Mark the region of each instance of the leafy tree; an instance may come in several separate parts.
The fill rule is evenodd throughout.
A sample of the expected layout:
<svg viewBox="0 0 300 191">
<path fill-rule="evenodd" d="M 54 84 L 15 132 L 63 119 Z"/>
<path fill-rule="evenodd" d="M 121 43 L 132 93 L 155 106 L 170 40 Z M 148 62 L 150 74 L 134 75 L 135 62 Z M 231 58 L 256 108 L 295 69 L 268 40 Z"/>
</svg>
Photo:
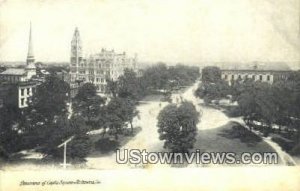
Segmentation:
<svg viewBox="0 0 300 191">
<path fill-rule="evenodd" d="M 165 63 L 158 63 L 158 64 L 148 68 L 144 71 L 143 75 L 143 79 L 147 82 L 147 86 L 151 89 L 164 89 L 167 87 L 168 77 L 168 69 Z"/>
<path fill-rule="evenodd" d="M 142 96 L 141 93 L 138 80 L 136 74 L 133 70 L 127 69 L 125 69 L 123 75 L 119 77 L 118 82 L 118 96 L 124 98 L 129 98 L 133 100 L 137 100 Z"/>
<path fill-rule="evenodd" d="M 84 134 L 79 134 L 81 135 L 75 135 L 72 141 L 70 142 L 69 143 L 67 147 L 67 156 L 71 158 L 73 161 L 80 162 L 85 161 L 85 157 L 88 155 L 91 150 L 93 146 L 93 144 L 91 140 L 88 135 Z"/>
<path fill-rule="evenodd" d="M 109 129 L 109 133 L 114 135 L 116 140 L 118 140 L 118 135 L 122 133 L 122 129 L 127 119 L 126 116 L 126 106 L 122 98 L 112 98 L 110 102 L 105 106 L 105 111 L 103 116 L 104 120 L 103 119 L 104 125 L 103 123 L 104 131 L 103 137 L 104 136 L 107 127 Z"/>
<path fill-rule="evenodd" d="M 207 66 L 202 69 L 202 82 L 214 83 L 220 80 L 221 78 L 221 71 L 219 67 L 211 66 Z"/>
<path fill-rule="evenodd" d="M 3 157 L 7 159 L 8 159 L 10 154 L 14 152 L 18 151 L 23 148 L 23 138 L 21 134 L 22 130 L 22 129 L 19 124 L 20 124 L 22 116 L 21 111 L 14 105 L 4 105 L 0 110 L 0 158 Z"/>
<path fill-rule="evenodd" d="M 184 102 L 177 107 L 175 104 L 170 104 L 167 106 L 159 113 L 157 127 L 158 125 L 158 131 L 160 135 L 160 140 L 165 140 L 164 147 L 169 149 L 174 152 L 188 152 L 189 149 L 192 149 L 194 144 L 196 140 L 195 138 L 197 133 L 197 128 L 196 126 L 199 120 L 199 114 L 196 110 L 194 105 L 189 102 Z"/>
<path fill-rule="evenodd" d="M 272 92 L 272 87 L 269 83 L 256 82 L 252 82 L 251 81 L 252 85 L 246 84 L 242 89 L 241 93 L 238 97 L 238 101 L 239 109 L 241 112 L 246 123 L 248 124 L 252 121 L 260 121 L 262 124 L 267 126 L 264 133 L 267 135 L 272 127 L 272 124 L 278 121 L 279 115 L 278 114 L 280 106 L 278 102 L 274 96 L 274 92 Z"/>
<path fill-rule="evenodd" d="M 186 66 L 185 66 L 181 64 L 178 64 L 174 66 L 170 66 L 168 69 L 169 77 L 169 81 L 174 82 L 176 82 L 176 85 L 179 86 L 187 86 L 193 84 L 198 77 L 200 76 L 198 67 Z"/>
<path fill-rule="evenodd" d="M 111 94 L 113 97 L 117 97 L 118 90 L 118 86 L 117 81 L 112 80 L 110 79 L 106 79 L 107 83 L 106 88 L 106 92 L 107 94 Z"/>
<path fill-rule="evenodd" d="M 139 113 L 136 108 L 135 102 L 129 99 L 125 99 L 124 101 L 125 105 L 124 106 L 126 111 L 125 114 L 125 121 L 129 122 L 131 129 L 131 133 L 133 133 L 133 124 L 132 124 L 134 117 L 138 116 L 138 112 Z"/>
<path fill-rule="evenodd" d="M 25 120 L 19 125 L 23 127 L 23 133 L 25 145 L 32 148 L 32 147 L 44 145 L 45 142 L 52 133 L 52 128 L 56 123 L 59 118 L 67 118 L 67 103 L 69 99 L 69 86 L 67 83 L 53 75 L 47 77 L 45 82 L 40 85 L 36 87 L 36 90 L 32 97 L 31 102 L 30 100 L 28 108 L 24 109 L 24 116 Z"/>
<path fill-rule="evenodd" d="M 230 88 L 227 82 L 223 80 L 221 80 L 214 83 L 209 83 L 205 82 L 201 83 L 195 93 L 196 96 L 204 99 L 205 103 L 211 103 L 212 100 L 219 100 L 226 97 L 230 92 Z"/>
<path fill-rule="evenodd" d="M 105 103 L 105 99 L 96 94 L 96 88 L 93 84 L 89 83 L 85 84 L 79 88 L 78 92 L 73 101 L 72 105 L 73 111 L 75 116 L 81 116 L 85 119 L 86 119 L 87 124 L 92 125 L 94 125 L 96 120 L 100 113 L 101 107 Z"/>
<path fill-rule="evenodd" d="M 136 109 L 135 101 L 128 99 L 120 98 L 116 97 L 118 98 L 112 98 L 108 104 L 105 107 L 102 114 L 102 120 L 98 122 L 100 127 L 101 125 L 104 129 L 103 137 L 105 136 L 106 132 L 107 128 L 108 129 L 110 134 L 114 135 L 116 141 L 117 140 L 118 140 L 119 135 L 123 133 L 123 128 L 127 122 L 128 123 L 129 123 L 131 127 L 132 133 L 133 131 L 133 127 L 132 122 L 134 117 L 138 116 L 138 112 Z"/>
<path fill-rule="evenodd" d="M 67 115 L 67 103 L 69 100 L 69 92 L 70 88 L 68 84 L 62 80 L 53 75 L 49 75 L 44 83 L 36 87 L 36 91 L 32 97 L 31 101 L 29 102 L 29 106 L 27 109 L 27 117 L 28 123 L 31 128 L 38 128 L 41 126 L 47 127 L 47 126 L 52 124 L 57 116 Z"/>
<path fill-rule="evenodd" d="M 54 124 L 48 128 L 45 134 L 48 136 L 41 146 L 39 150 L 47 156 L 51 156 L 58 159 L 63 157 L 63 150 L 57 147 L 66 140 L 71 137 L 73 137 L 72 141 L 68 143 L 67 151 L 67 155 L 73 159 L 77 160 L 82 161 L 87 154 L 91 150 L 92 146 L 88 137 L 86 134 L 89 129 L 86 125 L 83 118 L 79 116 L 75 117 L 73 116 L 70 120 L 66 117 L 59 117 Z"/>
</svg>

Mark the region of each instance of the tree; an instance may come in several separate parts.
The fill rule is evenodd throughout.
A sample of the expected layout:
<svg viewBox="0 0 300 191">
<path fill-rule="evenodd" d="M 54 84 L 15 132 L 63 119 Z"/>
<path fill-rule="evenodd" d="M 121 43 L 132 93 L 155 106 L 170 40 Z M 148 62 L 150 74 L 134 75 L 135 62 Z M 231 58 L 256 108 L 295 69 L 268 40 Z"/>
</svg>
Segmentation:
<svg viewBox="0 0 300 191">
<path fill-rule="evenodd" d="M 159 135 L 160 140 L 165 140 L 164 147 L 169 149 L 173 152 L 188 152 L 189 149 L 192 149 L 194 144 L 196 140 L 195 138 L 197 133 L 197 126 L 196 126 L 199 121 L 199 116 L 200 114 L 196 111 L 195 107 L 192 103 L 188 102 L 183 102 L 181 105 L 177 106 L 174 104 L 170 104 L 161 111 L 158 116 L 158 123 L 157 123 Z"/>
<path fill-rule="evenodd" d="M 90 129 L 86 125 L 83 118 L 80 116 L 74 116 L 69 119 L 66 117 L 60 117 L 48 128 L 46 130 L 47 139 L 44 142 L 39 150 L 41 152 L 46 156 L 50 156 L 57 159 L 63 159 L 63 153 L 62 149 L 58 148 L 58 144 L 59 145 L 71 137 L 73 137 L 72 141 L 68 143 L 67 152 L 67 156 L 78 161 L 83 161 L 85 156 L 88 154 L 92 147 L 91 141 L 86 133 Z"/>
<path fill-rule="evenodd" d="M 105 103 L 105 99 L 96 94 L 96 88 L 93 84 L 89 83 L 85 83 L 84 85 L 79 88 L 78 92 L 73 101 L 72 105 L 73 111 L 75 116 L 81 116 L 86 120 L 87 124 L 94 126 L 98 116 L 99 116 L 101 108 Z"/>
<path fill-rule="evenodd" d="M 270 84 L 262 82 L 253 82 L 252 86 L 246 85 L 241 92 L 242 92 L 238 97 L 238 101 L 239 109 L 244 119 L 246 124 L 248 124 L 255 120 L 261 122 L 263 127 L 265 124 L 268 128 L 264 128 L 264 135 L 267 136 L 272 128 L 272 124 L 276 122 L 276 118 L 278 115 L 278 108 L 279 106 L 273 94 Z"/>
<path fill-rule="evenodd" d="M 185 66 L 181 64 L 178 64 L 174 66 L 170 66 L 168 69 L 169 77 L 169 81 L 174 82 L 176 82 L 176 85 L 179 86 L 186 86 L 190 85 L 195 82 L 196 79 L 200 76 L 198 67 L 186 66 Z"/>
<path fill-rule="evenodd" d="M 167 65 L 163 63 L 159 63 L 149 68 L 148 68 L 144 71 L 143 78 L 147 84 L 147 86 L 151 89 L 164 89 L 167 87 L 167 83 L 169 78 Z"/>
<path fill-rule="evenodd" d="M 107 94 L 111 94 L 113 97 L 117 97 L 118 90 L 118 86 L 117 81 L 112 80 L 110 79 L 106 79 L 107 83 L 106 90 L 105 90 Z"/>
<path fill-rule="evenodd" d="M 142 97 L 138 80 L 136 74 L 133 70 L 127 69 L 125 69 L 123 75 L 119 77 L 118 82 L 118 96 L 122 98 L 129 98 L 133 100 L 137 100 L 141 98 Z"/>
<path fill-rule="evenodd" d="M 138 116 L 138 112 L 139 113 L 136 108 L 135 102 L 129 99 L 125 99 L 124 101 L 125 103 L 125 111 L 126 109 L 125 116 L 126 114 L 125 119 L 125 121 L 129 122 L 131 129 L 131 133 L 133 133 L 133 124 L 132 124 L 134 117 Z"/>
<path fill-rule="evenodd" d="M 221 71 L 219 67 L 211 66 L 207 66 L 202 69 L 202 82 L 214 83 L 220 80 L 221 78 Z"/>
<path fill-rule="evenodd" d="M 195 93 L 196 96 L 204 99 L 205 103 L 211 103 L 212 100 L 219 100 L 223 98 L 226 98 L 227 96 L 230 92 L 230 88 L 227 82 L 223 80 L 219 80 L 218 82 L 212 83 L 205 82 L 201 83 Z"/>
<path fill-rule="evenodd" d="M 24 126 L 23 135 L 26 143 L 31 147 L 43 145 L 48 138 L 52 133 L 52 128 L 56 123 L 59 118 L 67 118 L 67 103 L 69 99 L 69 86 L 67 83 L 53 75 L 47 77 L 45 82 L 40 85 L 36 87 L 36 90 L 32 97 L 31 101 L 29 101 L 28 107 L 24 111 L 24 116 L 25 120 L 19 125 Z"/>
<path fill-rule="evenodd" d="M 22 135 L 21 134 L 22 129 L 20 126 L 22 115 L 19 109 L 14 105 L 4 105 L 0 110 L 0 158 L 2 157 L 6 159 L 8 159 L 10 154 L 14 152 L 16 152 L 24 148 L 23 139 Z"/>
<path fill-rule="evenodd" d="M 68 84 L 62 80 L 53 75 L 47 77 L 45 82 L 40 85 L 36 87 L 36 90 L 32 97 L 31 101 L 29 102 L 29 106 L 26 110 L 28 123 L 31 128 L 37 128 L 41 126 L 47 127 L 49 125 L 54 122 L 55 118 L 58 116 L 67 115 L 67 103 L 69 100 L 69 92 L 70 88 Z"/>
<path fill-rule="evenodd" d="M 105 109 L 103 113 L 103 122 L 104 132 L 103 136 L 104 136 L 107 127 L 109 129 L 109 133 L 114 135 L 116 140 L 118 140 L 118 135 L 122 133 L 122 129 L 127 119 L 126 116 L 126 106 L 123 100 L 123 99 L 116 97 L 118 98 L 112 98 L 109 103 L 105 106 Z"/>
<path fill-rule="evenodd" d="M 72 141 L 70 142 L 69 143 L 67 147 L 67 157 L 70 157 L 73 161 L 78 162 L 80 162 L 85 161 L 85 157 L 89 154 L 93 146 L 93 144 L 91 140 L 88 135 L 84 134 L 80 134 L 82 135 L 75 135 Z M 59 152 L 62 153 L 64 152 Z"/>
</svg>

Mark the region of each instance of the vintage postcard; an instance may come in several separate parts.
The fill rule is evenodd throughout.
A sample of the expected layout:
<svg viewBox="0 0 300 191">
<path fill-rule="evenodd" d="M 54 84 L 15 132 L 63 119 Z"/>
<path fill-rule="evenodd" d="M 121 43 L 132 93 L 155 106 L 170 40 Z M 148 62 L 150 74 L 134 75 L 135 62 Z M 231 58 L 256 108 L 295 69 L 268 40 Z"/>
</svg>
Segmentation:
<svg viewBox="0 0 300 191">
<path fill-rule="evenodd" d="M 300 0 L 100 0 L 0 0 L 0 191 L 47 190 L 210 190 L 278 190 L 296 191 L 300 189 Z"/>
</svg>

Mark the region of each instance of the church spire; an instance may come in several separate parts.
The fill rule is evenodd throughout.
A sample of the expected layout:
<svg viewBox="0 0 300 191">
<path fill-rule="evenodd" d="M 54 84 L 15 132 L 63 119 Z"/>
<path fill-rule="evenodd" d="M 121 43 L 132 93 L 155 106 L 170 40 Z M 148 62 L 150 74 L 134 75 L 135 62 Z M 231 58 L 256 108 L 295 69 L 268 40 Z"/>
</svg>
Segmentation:
<svg viewBox="0 0 300 191">
<path fill-rule="evenodd" d="M 35 59 L 34 58 L 33 50 L 32 39 L 32 28 L 31 23 L 30 21 L 30 26 L 29 37 L 28 48 L 27 61 L 27 65 L 32 64 L 30 63 L 34 63 Z"/>
</svg>

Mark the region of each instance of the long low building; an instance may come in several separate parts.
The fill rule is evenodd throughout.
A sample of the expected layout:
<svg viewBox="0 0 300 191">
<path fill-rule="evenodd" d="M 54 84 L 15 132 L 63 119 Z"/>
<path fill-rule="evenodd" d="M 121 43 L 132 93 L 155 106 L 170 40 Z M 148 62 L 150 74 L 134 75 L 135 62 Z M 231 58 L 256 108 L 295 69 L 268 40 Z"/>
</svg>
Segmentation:
<svg viewBox="0 0 300 191">
<path fill-rule="evenodd" d="M 283 80 L 287 80 L 289 76 L 292 71 L 288 69 L 289 68 L 282 64 L 284 66 L 275 68 L 272 69 L 272 65 L 268 67 L 255 65 L 252 67 L 244 68 L 236 69 L 238 68 L 230 69 L 221 69 L 221 79 L 223 79 L 229 82 L 230 85 L 233 80 L 237 80 L 254 79 L 252 80 L 257 81 L 266 82 L 271 84 L 276 81 Z"/>
<path fill-rule="evenodd" d="M 260 70 L 222 70 L 221 78 L 229 82 L 233 81 L 231 80 L 235 80 L 242 79 L 240 80 L 248 79 L 252 79 L 256 81 L 258 81 L 267 82 L 271 84 L 276 81 L 281 80 L 286 80 L 291 72 L 292 71 L 276 71 L 268 70 L 270 71 Z"/>
</svg>

